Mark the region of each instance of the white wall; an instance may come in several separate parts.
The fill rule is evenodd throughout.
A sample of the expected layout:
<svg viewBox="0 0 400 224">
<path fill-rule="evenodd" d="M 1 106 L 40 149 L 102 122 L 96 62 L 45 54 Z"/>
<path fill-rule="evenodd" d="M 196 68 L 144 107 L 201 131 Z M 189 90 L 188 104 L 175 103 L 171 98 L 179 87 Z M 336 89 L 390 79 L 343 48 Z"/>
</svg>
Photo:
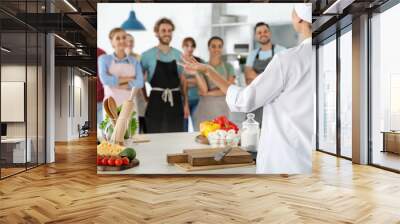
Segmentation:
<svg viewBox="0 0 400 224">
<path fill-rule="evenodd" d="M 68 138 L 68 127 L 67 123 L 68 111 L 68 90 L 69 82 L 68 72 L 68 67 L 56 67 L 55 70 L 55 99 L 55 122 L 56 126 L 55 131 L 55 141 L 66 141 Z"/>
<path fill-rule="evenodd" d="M 83 125 L 88 119 L 88 78 L 81 75 L 84 75 L 77 69 L 69 67 L 56 67 L 55 96 L 55 124 L 56 126 L 55 141 L 67 141 L 79 138 L 78 137 L 78 124 Z M 79 102 L 78 92 L 73 90 L 80 90 L 81 93 L 80 102 Z M 76 105 L 81 105 L 82 113 L 80 115 L 79 107 Z"/>
<path fill-rule="evenodd" d="M 75 91 L 72 93 L 75 95 L 70 97 L 74 98 L 74 103 L 75 104 L 74 108 L 75 112 L 72 120 L 71 121 L 71 128 L 72 126 L 71 133 L 72 138 L 77 138 L 79 134 L 77 128 L 78 124 L 83 125 L 85 121 L 88 121 L 88 78 L 86 77 L 80 76 L 81 73 L 76 74 L 77 70 L 75 70 L 74 81 Z M 79 90 L 80 88 L 80 98 L 79 98 L 77 90 Z M 80 113 L 79 109 L 82 109 L 81 113 Z M 78 101 L 80 100 L 81 102 Z"/>
<path fill-rule="evenodd" d="M 31 151 L 32 161 L 36 163 L 36 158 L 39 158 L 39 164 L 44 162 L 44 153 L 45 148 L 44 135 L 45 134 L 44 127 L 45 123 L 44 118 L 44 93 L 45 91 L 43 87 L 44 83 L 43 81 L 44 75 L 41 67 L 20 65 L 21 64 L 3 64 L 1 67 L 1 81 L 12 81 L 25 82 L 27 94 L 26 95 L 26 107 L 21 108 L 26 111 L 27 118 L 25 122 L 7 122 L 7 137 L 12 138 L 24 138 L 25 134 L 29 140 Z M 9 108 L 1 108 L 1 110 L 13 113 Z M 8 97 L 3 95 L 2 97 Z"/>
<path fill-rule="evenodd" d="M 25 77 L 26 71 L 30 74 L 36 74 L 36 67 L 30 66 L 25 67 L 21 65 L 1 65 L 1 81 L 11 81 L 26 82 Z M 7 122 L 7 137 L 25 137 L 25 130 L 26 122 Z M 36 88 L 31 94 L 27 93 L 28 98 L 26 103 L 31 103 L 33 96 L 36 96 Z M 28 114 L 28 122 L 36 121 L 36 114 Z M 1 108 L 1 110 L 7 110 L 7 108 Z M 33 125 L 28 125 L 29 128 Z M 34 84 L 36 85 L 36 80 Z M 29 138 L 29 132 L 28 135 Z"/>
</svg>

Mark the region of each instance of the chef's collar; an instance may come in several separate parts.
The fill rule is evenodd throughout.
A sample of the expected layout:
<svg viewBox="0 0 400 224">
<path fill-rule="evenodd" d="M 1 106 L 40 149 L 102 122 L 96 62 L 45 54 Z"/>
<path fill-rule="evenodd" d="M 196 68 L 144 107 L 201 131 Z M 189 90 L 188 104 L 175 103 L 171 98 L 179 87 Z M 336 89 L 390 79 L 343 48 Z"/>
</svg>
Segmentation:
<svg viewBox="0 0 400 224">
<path fill-rule="evenodd" d="M 128 61 L 129 63 L 128 56 L 130 55 L 127 55 L 123 58 L 122 59 L 118 59 L 115 53 L 113 53 L 112 56 L 113 56 L 113 60 L 117 62 L 121 62 Z"/>
<path fill-rule="evenodd" d="M 312 38 L 310 37 L 309 37 L 305 39 L 300 43 L 303 44 L 307 44 L 312 42 Z"/>
</svg>

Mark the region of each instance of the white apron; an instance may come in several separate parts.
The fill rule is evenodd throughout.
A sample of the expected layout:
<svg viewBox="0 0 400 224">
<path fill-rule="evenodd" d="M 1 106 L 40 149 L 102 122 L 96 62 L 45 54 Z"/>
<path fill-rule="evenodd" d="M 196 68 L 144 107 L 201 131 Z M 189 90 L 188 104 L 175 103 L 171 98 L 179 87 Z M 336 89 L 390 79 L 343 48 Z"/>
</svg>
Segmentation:
<svg viewBox="0 0 400 224">
<path fill-rule="evenodd" d="M 125 87 L 111 87 L 107 85 L 104 85 L 104 95 L 105 95 L 104 99 L 108 98 L 110 96 L 114 98 L 118 106 L 122 105 L 124 101 L 128 99 L 130 96 L 131 89 L 129 89 Z M 112 60 L 108 73 L 113 75 L 119 78 L 122 77 L 135 77 L 135 66 L 132 64 L 118 64 L 113 60 Z"/>
</svg>

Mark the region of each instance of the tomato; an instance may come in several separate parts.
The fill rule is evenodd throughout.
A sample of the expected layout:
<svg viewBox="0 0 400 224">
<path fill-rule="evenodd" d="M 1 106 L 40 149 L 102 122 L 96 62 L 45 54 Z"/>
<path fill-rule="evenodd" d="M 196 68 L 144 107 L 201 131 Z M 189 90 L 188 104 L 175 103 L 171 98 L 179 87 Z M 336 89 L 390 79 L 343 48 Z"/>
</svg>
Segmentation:
<svg viewBox="0 0 400 224">
<path fill-rule="evenodd" d="M 111 157 L 108 161 L 108 165 L 110 166 L 114 166 L 115 164 L 115 158 Z"/>
<path fill-rule="evenodd" d="M 129 165 L 130 161 L 129 162 L 129 158 L 125 157 L 122 158 L 123 165 Z"/>
<path fill-rule="evenodd" d="M 228 122 L 229 126 L 234 127 L 232 128 L 237 129 L 238 128 L 236 124 L 230 121 Z"/>
<path fill-rule="evenodd" d="M 238 126 L 229 120 L 226 116 L 222 115 L 223 116 L 219 116 L 214 119 L 213 122 L 219 125 L 221 130 L 230 131 L 228 130 L 233 130 L 237 133 L 239 130 Z"/>
<path fill-rule="evenodd" d="M 237 126 L 235 124 L 231 124 L 230 126 L 229 124 L 229 129 L 232 129 L 236 132 L 239 130 Z"/>
<path fill-rule="evenodd" d="M 102 165 L 102 158 L 103 160 L 102 156 L 97 156 L 97 160 L 96 164 L 98 165 Z"/>
<path fill-rule="evenodd" d="M 214 122 L 218 124 L 222 127 L 225 127 L 226 125 L 229 121 L 226 117 L 227 116 L 219 116 L 215 118 L 214 121 Z"/>
<path fill-rule="evenodd" d="M 115 162 L 115 166 L 119 166 L 123 165 L 123 163 L 122 159 L 116 159 Z"/>
<path fill-rule="evenodd" d="M 101 162 L 102 165 L 108 165 L 108 158 L 106 157 L 104 157 Z"/>
</svg>

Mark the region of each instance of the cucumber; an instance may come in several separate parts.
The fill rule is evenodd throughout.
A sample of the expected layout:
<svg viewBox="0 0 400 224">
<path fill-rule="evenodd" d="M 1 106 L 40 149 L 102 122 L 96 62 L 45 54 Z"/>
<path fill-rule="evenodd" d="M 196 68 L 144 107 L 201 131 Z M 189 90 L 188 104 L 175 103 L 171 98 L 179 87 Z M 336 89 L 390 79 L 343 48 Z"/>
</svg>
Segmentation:
<svg viewBox="0 0 400 224">
<path fill-rule="evenodd" d="M 126 147 L 128 148 L 126 148 L 121 152 L 118 154 L 122 157 L 127 157 L 131 160 L 135 159 L 136 155 L 136 151 L 132 148 Z"/>
</svg>

